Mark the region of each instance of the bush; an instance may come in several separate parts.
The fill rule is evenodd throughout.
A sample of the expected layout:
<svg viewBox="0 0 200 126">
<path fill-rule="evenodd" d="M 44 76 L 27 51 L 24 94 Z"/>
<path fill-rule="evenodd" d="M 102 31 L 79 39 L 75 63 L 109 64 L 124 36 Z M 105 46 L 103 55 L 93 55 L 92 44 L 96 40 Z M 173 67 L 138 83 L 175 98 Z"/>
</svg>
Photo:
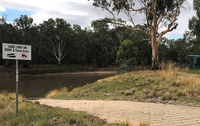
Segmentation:
<svg viewBox="0 0 200 126">
<path fill-rule="evenodd" d="M 130 66 L 124 63 L 124 64 L 119 65 L 118 69 L 117 67 L 117 72 L 120 73 L 124 73 L 130 71 Z"/>
</svg>

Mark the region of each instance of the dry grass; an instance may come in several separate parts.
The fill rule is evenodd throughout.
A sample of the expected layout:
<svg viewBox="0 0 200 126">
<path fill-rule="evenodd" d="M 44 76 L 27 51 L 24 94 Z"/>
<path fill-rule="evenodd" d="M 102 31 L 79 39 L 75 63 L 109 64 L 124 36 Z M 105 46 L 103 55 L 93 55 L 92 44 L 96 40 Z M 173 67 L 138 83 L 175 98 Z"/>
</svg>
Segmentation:
<svg viewBox="0 0 200 126">
<path fill-rule="evenodd" d="M 16 98 L 16 94 L 14 93 L 9 93 L 5 91 L 1 91 L 0 94 L 0 99 L 3 100 L 14 100 Z M 19 99 L 23 99 L 23 96 L 21 95 L 19 95 Z"/>
<path fill-rule="evenodd" d="M 185 96 L 190 97 L 195 97 L 200 98 L 200 75 L 193 74 L 187 73 L 177 67 L 173 64 L 169 64 L 167 68 L 168 69 L 166 69 L 159 71 L 158 72 L 161 77 L 165 80 L 167 81 L 171 81 L 174 82 L 174 85 L 180 87 L 180 89 L 184 94 Z"/>
<path fill-rule="evenodd" d="M 51 95 L 53 98 L 66 99 L 88 99 L 93 100 L 91 99 L 112 100 L 129 100 L 140 101 L 155 102 L 168 103 L 173 104 L 176 100 L 178 104 L 180 100 L 183 104 L 193 102 L 199 104 L 200 102 L 200 75 L 187 73 L 185 70 L 180 69 L 174 64 L 171 63 L 169 64 L 162 65 L 162 70 L 154 71 L 149 70 L 135 71 L 117 75 L 112 77 L 104 78 L 106 79 L 101 79 L 91 84 L 88 84 L 82 87 L 74 89 L 74 90 L 66 93 L 66 92 L 61 93 L 56 91 L 55 95 Z"/>
<path fill-rule="evenodd" d="M 19 112 L 18 116 L 16 116 L 15 109 L 15 103 L 14 98 L 15 100 L 15 95 L 14 93 L 0 92 L 0 126 L 124 126 L 124 124 L 107 124 L 105 120 L 102 120 L 98 118 L 87 114 L 83 112 L 74 112 L 67 109 L 55 108 L 50 107 L 37 104 L 35 104 L 27 102 L 23 102 L 21 101 L 19 105 Z M 21 100 L 22 96 L 20 96 Z"/>
<path fill-rule="evenodd" d="M 14 105 L 15 101 L 16 95 L 15 93 L 10 93 L 3 91 L 1 92 L 0 93 L 0 115 L 6 113 L 4 112 L 9 112 L 14 111 L 15 107 L 15 103 Z M 22 101 L 23 100 L 23 96 L 21 94 L 19 97 L 19 101 Z"/>
<path fill-rule="evenodd" d="M 58 95 L 65 93 L 69 92 L 68 91 L 67 87 L 63 87 L 65 88 L 62 88 L 58 90 L 56 89 L 49 92 L 46 97 L 48 98 Z"/>
<path fill-rule="evenodd" d="M 125 122 L 125 126 L 150 126 L 149 123 L 144 121 L 145 122 L 133 121 L 126 120 Z"/>
</svg>

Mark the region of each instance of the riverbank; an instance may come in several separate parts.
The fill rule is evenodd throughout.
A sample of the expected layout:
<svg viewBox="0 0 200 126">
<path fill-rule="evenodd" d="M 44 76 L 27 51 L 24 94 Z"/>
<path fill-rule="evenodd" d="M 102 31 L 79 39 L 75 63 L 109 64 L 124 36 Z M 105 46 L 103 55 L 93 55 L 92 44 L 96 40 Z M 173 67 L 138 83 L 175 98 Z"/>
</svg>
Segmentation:
<svg viewBox="0 0 200 126">
<path fill-rule="evenodd" d="M 199 106 L 200 104 L 200 74 L 190 74 L 187 70 L 183 70 L 176 68 L 172 69 L 163 70 L 155 71 L 147 70 L 139 71 L 135 71 L 110 77 L 103 79 L 101 79 L 95 82 L 73 90 L 66 93 L 63 89 L 51 91 L 48 95 L 50 98 L 61 99 L 93 100 L 122 100 L 135 101 L 160 103 L 169 104 L 177 104 Z"/>
<path fill-rule="evenodd" d="M 115 75 L 117 73 L 114 71 L 99 71 L 85 72 L 81 71 L 83 72 L 76 72 L 56 73 L 37 74 L 31 75 L 21 75 L 19 79 L 19 92 L 25 97 L 29 99 L 42 98 L 46 96 L 50 91 L 55 90 L 63 89 L 63 88 L 68 91 L 70 91 L 74 89 L 75 88 L 81 87 L 87 84 L 88 83 L 92 83 L 100 79 L 111 76 Z M 0 87 L 0 91 L 16 92 L 15 91 L 15 77 L 8 76 L 8 77 L 4 75 L 4 77 L 0 77 L 1 82 Z"/>
<path fill-rule="evenodd" d="M 75 72 L 79 72 L 86 71 L 84 72 L 95 71 L 115 71 L 116 69 L 116 67 L 115 66 L 111 66 L 102 68 L 98 68 L 94 66 L 86 66 L 70 65 L 59 65 L 61 66 L 55 65 L 33 65 L 35 66 L 23 67 L 21 66 L 19 67 L 20 75 L 24 75 L 22 76 L 29 75 L 27 76 L 32 75 L 44 74 L 57 73 L 62 73 Z M 14 77 L 15 75 L 15 66 L 6 67 L 4 66 L 0 66 L 0 77 Z"/>
</svg>

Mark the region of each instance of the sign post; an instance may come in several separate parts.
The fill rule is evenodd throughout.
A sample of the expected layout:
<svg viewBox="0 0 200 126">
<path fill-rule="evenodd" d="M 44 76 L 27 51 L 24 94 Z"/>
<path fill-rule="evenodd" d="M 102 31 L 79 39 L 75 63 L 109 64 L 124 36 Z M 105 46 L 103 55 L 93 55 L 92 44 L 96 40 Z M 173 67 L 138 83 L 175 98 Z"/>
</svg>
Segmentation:
<svg viewBox="0 0 200 126">
<path fill-rule="evenodd" d="M 3 53 L 2 57 L 3 59 L 7 59 L 16 60 L 16 115 L 18 115 L 19 108 L 18 104 L 19 106 L 19 101 L 18 97 L 19 93 L 19 75 L 18 60 L 31 60 L 31 47 L 30 45 L 26 45 L 16 44 L 3 43 L 2 46 L 2 55 Z"/>
<path fill-rule="evenodd" d="M 19 91 L 18 90 L 19 76 L 18 62 L 18 59 L 16 59 L 16 113 L 18 116 L 18 102 L 19 104 L 18 97 Z"/>
</svg>

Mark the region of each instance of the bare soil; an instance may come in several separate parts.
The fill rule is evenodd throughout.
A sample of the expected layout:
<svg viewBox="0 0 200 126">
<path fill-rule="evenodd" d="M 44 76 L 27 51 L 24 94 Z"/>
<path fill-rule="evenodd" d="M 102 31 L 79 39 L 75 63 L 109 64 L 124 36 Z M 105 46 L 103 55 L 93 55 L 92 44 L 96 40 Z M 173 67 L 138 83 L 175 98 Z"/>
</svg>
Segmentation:
<svg viewBox="0 0 200 126">
<path fill-rule="evenodd" d="M 34 102 L 38 102 L 42 104 L 54 107 L 67 108 L 77 111 L 83 111 L 87 112 L 92 115 L 100 117 L 101 119 L 105 119 L 110 123 L 117 123 L 130 122 L 136 124 L 140 122 L 147 122 L 152 126 L 200 126 L 200 107 L 195 107 L 176 105 L 159 104 L 155 103 L 134 102 L 130 101 L 105 101 L 99 100 L 95 101 L 87 100 L 61 100 L 43 99 L 39 99 L 41 100 L 33 101 Z"/>
</svg>

